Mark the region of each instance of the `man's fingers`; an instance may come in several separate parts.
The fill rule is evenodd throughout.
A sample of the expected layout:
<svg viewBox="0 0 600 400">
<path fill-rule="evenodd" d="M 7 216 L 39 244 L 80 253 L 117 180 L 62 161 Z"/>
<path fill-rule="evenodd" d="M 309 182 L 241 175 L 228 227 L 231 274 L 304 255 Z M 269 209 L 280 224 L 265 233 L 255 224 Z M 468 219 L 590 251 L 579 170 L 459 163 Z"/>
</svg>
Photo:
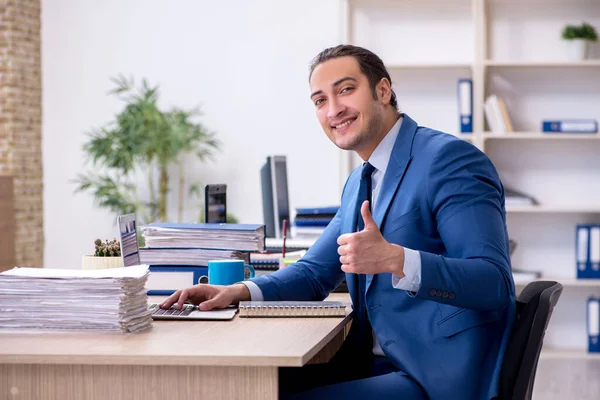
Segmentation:
<svg viewBox="0 0 600 400">
<path fill-rule="evenodd" d="M 338 247 L 338 254 L 342 256 L 346 255 L 348 252 L 348 247 L 347 245 L 343 245 Z"/>
<path fill-rule="evenodd" d="M 353 268 L 352 268 L 350 264 L 342 264 L 341 268 L 343 272 L 348 273 L 353 273 L 355 272 Z"/>
<path fill-rule="evenodd" d="M 207 311 L 211 310 L 215 308 L 224 308 L 219 304 L 220 296 L 216 296 L 203 302 L 199 304 L 199 309 L 202 311 Z"/>
<path fill-rule="evenodd" d="M 379 229 L 376 223 L 373 218 L 371 213 L 369 209 L 369 201 L 364 201 L 361 206 L 361 213 L 364 223 L 364 230 L 379 230 Z"/>
<path fill-rule="evenodd" d="M 348 243 L 349 240 L 353 234 L 351 233 L 346 233 L 348 234 L 344 234 L 338 237 L 337 242 L 338 245 L 342 246 Z"/>
<path fill-rule="evenodd" d="M 176 303 L 182 291 L 178 290 L 173 294 L 163 301 L 160 305 L 161 308 L 167 309 L 171 307 L 174 303 Z"/>
<path fill-rule="evenodd" d="M 184 289 L 179 297 L 177 304 L 177 309 L 180 310 L 181 310 L 186 300 L 188 299 L 189 295 L 189 291 L 188 289 Z"/>
</svg>

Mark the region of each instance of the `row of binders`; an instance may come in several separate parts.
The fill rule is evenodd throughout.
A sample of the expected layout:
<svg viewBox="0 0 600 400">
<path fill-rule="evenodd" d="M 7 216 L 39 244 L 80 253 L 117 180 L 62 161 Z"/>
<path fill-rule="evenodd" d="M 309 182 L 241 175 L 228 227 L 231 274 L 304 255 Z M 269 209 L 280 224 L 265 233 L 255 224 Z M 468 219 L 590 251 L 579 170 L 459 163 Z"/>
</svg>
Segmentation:
<svg viewBox="0 0 600 400">
<path fill-rule="evenodd" d="M 600 353 L 600 298 L 594 297 L 589 297 L 587 305 L 587 321 L 588 343 L 588 351 L 591 353 Z"/>
<path fill-rule="evenodd" d="M 503 134 L 507 132 L 513 132 L 514 130 L 512 121 L 505 103 L 499 96 L 492 94 L 485 99 L 484 106 L 484 112 L 488 127 L 490 132 L 497 134 Z M 473 133 L 473 83 L 471 78 L 463 78 L 458 80 L 457 94 L 458 96 L 459 124 L 461 133 Z"/>
<path fill-rule="evenodd" d="M 335 216 L 340 206 L 330 206 L 328 207 L 321 207 L 299 208 L 296 209 L 294 224 L 294 232 L 293 237 L 297 239 L 316 239 L 321 235 L 327 226 Z"/>
<path fill-rule="evenodd" d="M 140 263 L 148 265 L 152 273 L 147 285 L 148 295 L 169 295 L 181 288 L 192 286 L 199 283 L 205 283 L 208 276 L 208 262 L 212 260 L 223 260 L 238 259 L 250 264 L 250 252 L 263 252 L 265 248 L 265 225 L 258 224 L 161 223 L 154 223 L 140 227 L 146 246 L 140 249 Z"/>
<path fill-rule="evenodd" d="M 515 131 L 511 117 L 507 106 L 504 100 L 496 94 L 491 94 L 485 100 L 483 105 L 485 118 L 488 127 L 488 131 L 494 134 L 504 134 Z M 460 133 L 473 133 L 473 83 L 471 78 L 463 78 L 458 80 L 458 104 Z M 542 132 L 551 134 L 554 133 L 573 133 L 592 134 L 598 132 L 598 122 L 594 119 L 560 119 L 558 120 L 542 120 L 540 128 Z"/>
<path fill-rule="evenodd" d="M 594 224 L 578 224 L 576 228 L 576 254 L 577 276 L 578 279 L 600 279 L 600 225 Z"/>
</svg>

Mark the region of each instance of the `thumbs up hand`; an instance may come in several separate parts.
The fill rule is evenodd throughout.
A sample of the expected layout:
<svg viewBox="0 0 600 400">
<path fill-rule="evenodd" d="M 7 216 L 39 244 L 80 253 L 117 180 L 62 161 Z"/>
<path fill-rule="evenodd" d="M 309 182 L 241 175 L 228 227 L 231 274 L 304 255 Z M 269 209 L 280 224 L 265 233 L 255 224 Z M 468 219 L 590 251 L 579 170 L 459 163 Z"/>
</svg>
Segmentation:
<svg viewBox="0 0 600 400">
<path fill-rule="evenodd" d="M 392 273 L 400 278 L 404 277 L 403 269 L 404 263 L 404 248 L 398 245 L 387 242 L 381 233 L 369 210 L 369 201 L 364 201 L 360 209 L 364 224 L 364 229 L 359 232 L 345 234 L 340 236 L 337 241 L 338 245 L 338 253 L 340 256 L 341 268 L 344 272 L 362 274 Z"/>
</svg>

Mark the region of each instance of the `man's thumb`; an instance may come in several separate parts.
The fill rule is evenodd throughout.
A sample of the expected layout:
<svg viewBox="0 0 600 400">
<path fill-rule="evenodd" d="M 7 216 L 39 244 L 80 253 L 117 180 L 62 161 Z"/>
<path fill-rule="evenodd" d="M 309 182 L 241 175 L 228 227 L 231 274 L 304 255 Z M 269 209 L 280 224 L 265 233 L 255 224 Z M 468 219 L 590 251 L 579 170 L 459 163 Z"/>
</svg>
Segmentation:
<svg viewBox="0 0 600 400">
<path fill-rule="evenodd" d="M 216 308 L 221 308 L 219 302 L 219 296 L 216 296 L 203 302 L 199 304 L 199 309 L 202 311 L 209 311 Z"/>
<path fill-rule="evenodd" d="M 364 223 L 364 230 L 379 230 L 378 226 L 377 225 L 372 216 L 371 212 L 369 210 L 369 201 L 364 201 L 361 207 L 361 212 Z"/>
</svg>

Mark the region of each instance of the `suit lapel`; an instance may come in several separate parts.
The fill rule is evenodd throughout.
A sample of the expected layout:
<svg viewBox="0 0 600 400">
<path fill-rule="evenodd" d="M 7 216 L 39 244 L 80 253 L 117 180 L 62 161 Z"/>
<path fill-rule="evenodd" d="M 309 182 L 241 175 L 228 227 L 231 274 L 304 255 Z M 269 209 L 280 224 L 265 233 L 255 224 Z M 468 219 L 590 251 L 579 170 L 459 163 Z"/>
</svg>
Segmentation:
<svg viewBox="0 0 600 400">
<path fill-rule="evenodd" d="M 412 159 L 412 145 L 417 128 L 417 123 L 404 113 L 403 119 L 398 136 L 394 145 L 382 183 L 373 216 L 378 226 L 381 228 L 390 205 L 398 189 L 406 171 Z M 342 234 L 355 231 L 358 216 L 354 212 L 357 208 L 358 195 L 360 179 L 360 168 L 358 168 L 350 178 L 348 189 L 352 191 L 349 195 L 349 203 L 346 210 L 341 232 Z M 347 285 L 354 305 L 358 304 L 358 280 L 356 274 L 346 274 Z M 372 280 L 372 276 L 367 276 L 366 289 L 368 289 Z"/>
<path fill-rule="evenodd" d="M 395 196 L 412 159 L 412 146 L 417 127 L 417 123 L 404 113 L 400 130 L 392 151 L 381 186 L 374 212 L 373 217 L 378 227 L 381 229 L 390 206 Z M 377 279 L 377 275 L 367 275 L 366 280 L 366 291 L 368 291 L 374 278 Z"/>
<path fill-rule="evenodd" d="M 417 127 L 416 122 L 404 114 L 399 134 L 394 145 L 383 180 L 375 208 L 373 217 L 380 229 L 392 201 L 401 183 L 405 173 L 412 159 L 411 151 L 413 142 Z"/>
</svg>

